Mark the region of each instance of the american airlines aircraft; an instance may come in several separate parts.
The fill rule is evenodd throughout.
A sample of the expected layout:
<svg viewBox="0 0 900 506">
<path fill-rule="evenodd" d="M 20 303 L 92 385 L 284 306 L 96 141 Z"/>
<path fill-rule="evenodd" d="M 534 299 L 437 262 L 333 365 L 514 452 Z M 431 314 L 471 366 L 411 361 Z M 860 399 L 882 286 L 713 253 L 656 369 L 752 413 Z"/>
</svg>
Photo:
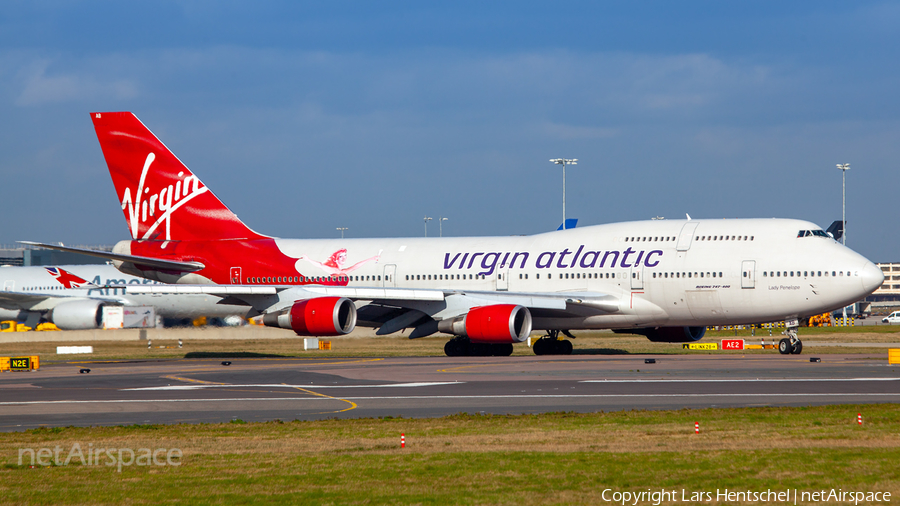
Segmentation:
<svg viewBox="0 0 900 506">
<path fill-rule="evenodd" d="M 22 321 L 34 329 L 40 321 L 50 321 L 63 330 L 100 328 L 103 306 L 155 306 L 157 315 L 167 318 L 223 317 L 233 315 L 246 315 L 249 308 L 245 304 L 233 305 L 217 296 L 201 294 L 183 294 L 131 293 L 132 289 L 154 283 L 150 280 L 121 273 L 113 265 L 68 265 L 64 266 L 0 267 L 0 279 L 3 289 L 0 293 L 0 320 L 13 320 Z"/>
<path fill-rule="evenodd" d="M 560 337 L 578 329 L 605 329 L 642 334 L 655 342 L 687 342 L 702 339 L 706 326 L 786 321 L 786 337 L 780 341 L 781 353 L 800 353 L 803 346 L 796 333 L 801 319 L 856 302 L 880 286 L 884 275 L 872 262 L 838 243 L 812 222 L 785 219 L 663 220 L 597 225 L 527 236 L 448 238 L 398 238 L 298 240 L 267 237 L 248 228 L 130 112 L 93 113 L 91 116 L 133 240 L 118 242 L 112 253 L 55 247 L 110 258 L 121 271 L 178 286 L 143 285 L 137 289 L 150 293 L 174 291 L 214 294 L 247 304 L 269 325 L 292 329 L 299 335 L 337 335 L 349 333 L 357 325 L 376 327 L 381 335 L 411 329 L 410 339 L 440 332 L 456 336 L 445 345 L 447 355 L 507 355 L 535 329 L 548 333 L 533 346 L 536 354 L 571 354 L 571 342 Z"/>
</svg>

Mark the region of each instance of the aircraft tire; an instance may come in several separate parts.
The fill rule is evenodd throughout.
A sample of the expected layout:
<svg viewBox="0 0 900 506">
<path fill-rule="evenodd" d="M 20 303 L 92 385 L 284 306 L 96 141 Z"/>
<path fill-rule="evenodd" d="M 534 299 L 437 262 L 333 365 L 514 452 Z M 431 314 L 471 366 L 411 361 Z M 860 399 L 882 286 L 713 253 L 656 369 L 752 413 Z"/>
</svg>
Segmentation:
<svg viewBox="0 0 900 506">
<path fill-rule="evenodd" d="M 787 355 L 793 353 L 793 347 L 788 338 L 784 338 L 779 341 L 779 345 L 778 347 L 780 354 Z"/>
<path fill-rule="evenodd" d="M 558 350 L 559 354 L 564 355 L 571 355 L 573 351 L 573 346 L 572 342 L 567 340 L 558 341 Z"/>
<path fill-rule="evenodd" d="M 469 356 L 493 356 L 493 345 L 486 343 L 469 343 Z"/>
<path fill-rule="evenodd" d="M 791 353 L 797 355 L 801 354 L 803 346 L 802 345 L 802 341 L 798 340 L 795 344 L 794 342 L 793 348 Z"/>
<path fill-rule="evenodd" d="M 535 355 L 543 355 L 547 354 L 547 343 L 545 339 L 539 339 L 533 343 L 532 348 Z"/>
<path fill-rule="evenodd" d="M 456 344 L 453 339 L 446 343 L 444 347 L 444 351 L 446 356 L 451 357 L 458 356 L 458 352 Z"/>
<path fill-rule="evenodd" d="M 470 353 L 470 348 L 469 343 L 460 339 L 452 339 L 445 344 L 444 350 L 446 356 L 454 357 L 463 356 L 468 356 Z"/>
<path fill-rule="evenodd" d="M 492 356 L 510 356 L 513 351 L 513 345 L 510 343 L 492 344 Z"/>
</svg>

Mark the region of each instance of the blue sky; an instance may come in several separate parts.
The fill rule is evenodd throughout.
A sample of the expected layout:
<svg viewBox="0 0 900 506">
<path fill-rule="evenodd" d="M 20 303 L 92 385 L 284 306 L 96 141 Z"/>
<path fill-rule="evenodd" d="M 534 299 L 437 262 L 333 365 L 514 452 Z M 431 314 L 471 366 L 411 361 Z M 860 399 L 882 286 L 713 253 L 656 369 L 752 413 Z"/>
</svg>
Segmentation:
<svg viewBox="0 0 900 506">
<path fill-rule="evenodd" d="M 111 243 L 129 237 L 88 114 L 92 111 L 131 110 L 249 225 L 263 233 L 284 237 L 337 237 L 336 227 L 349 227 L 348 237 L 423 235 L 423 216 L 446 216 L 445 236 L 530 234 L 555 229 L 561 220 L 561 173 L 549 158 L 579 158 L 579 165 L 568 169 L 567 215 L 581 219 L 579 225 L 690 215 L 694 218 L 786 217 L 807 219 L 826 227 L 841 213 L 841 177 L 835 163 L 848 163 L 848 245 L 876 261 L 900 261 L 897 191 L 900 127 L 900 2 L 451 2 L 194 2 L 6 2 L 0 22 L 0 169 L 3 180 L 1 243 L 24 239 L 84 244 Z"/>
</svg>

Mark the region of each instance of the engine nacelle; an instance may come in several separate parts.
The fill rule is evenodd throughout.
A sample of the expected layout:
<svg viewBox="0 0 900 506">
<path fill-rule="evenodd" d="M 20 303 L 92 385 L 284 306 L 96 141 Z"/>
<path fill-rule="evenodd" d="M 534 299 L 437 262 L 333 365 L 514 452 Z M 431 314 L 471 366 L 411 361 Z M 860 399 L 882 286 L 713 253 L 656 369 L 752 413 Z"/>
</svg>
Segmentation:
<svg viewBox="0 0 900 506">
<path fill-rule="evenodd" d="M 63 330 L 78 330 L 99 328 L 101 326 L 103 313 L 102 309 L 106 304 L 98 300 L 74 300 L 60 303 L 53 308 L 48 319 L 58 327 Z"/>
<path fill-rule="evenodd" d="M 529 310 L 525 306 L 509 304 L 474 307 L 465 315 L 451 320 L 443 320 L 438 323 L 438 329 L 443 332 L 461 336 L 468 336 L 470 341 L 480 343 L 509 343 L 525 341 L 531 333 L 532 327 L 532 317 Z"/>
<path fill-rule="evenodd" d="M 633 332 L 645 335 L 651 342 L 682 343 L 686 343 L 698 341 L 704 337 L 706 330 L 705 326 L 697 327 L 663 327 L 640 329 L 641 332 L 631 331 Z"/>
<path fill-rule="evenodd" d="M 290 309 L 264 315 L 263 320 L 264 325 L 294 330 L 299 336 L 334 336 L 348 334 L 354 330 L 357 319 L 356 307 L 350 299 L 342 297 L 318 297 L 296 301 Z"/>
</svg>

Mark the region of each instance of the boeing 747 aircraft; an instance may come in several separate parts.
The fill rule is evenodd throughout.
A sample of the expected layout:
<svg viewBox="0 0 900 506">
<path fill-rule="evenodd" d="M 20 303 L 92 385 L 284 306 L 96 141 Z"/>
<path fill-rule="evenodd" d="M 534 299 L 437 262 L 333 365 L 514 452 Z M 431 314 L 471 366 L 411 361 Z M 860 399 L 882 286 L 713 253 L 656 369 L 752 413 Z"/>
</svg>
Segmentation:
<svg viewBox="0 0 900 506">
<path fill-rule="evenodd" d="M 18 320 L 33 328 L 41 321 L 50 321 L 63 330 L 90 329 L 101 327 L 102 306 L 116 305 L 129 306 L 154 306 L 157 315 L 167 318 L 223 317 L 233 315 L 245 316 L 250 308 L 244 304 L 232 305 L 218 296 L 201 294 L 172 294 L 132 293 L 132 289 L 154 283 L 149 279 L 123 274 L 111 265 L 67 265 L 63 266 L 6 267 L 0 268 L 0 279 L 3 289 L 0 293 L 0 320 Z"/>
<path fill-rule="evenodd" d="M 800 353 L 802 346 L 797 334 L 800 319 L 856 302 L 880 286 L 884 277 L 876 265 L 832 239 L 814 223 L 789 219 L 663 220 L 594 225 L 528 236 L 500 237 L 333 239 L 300 240 L 269 237 L 249 229 L 130 112 L 93 113 L 91 116 L 133 240 L 119 242 L 111 253 L 56 247 L 112 259 L 121 271 L 178 286 L 142 285 L 136 289 L 149 293 L 178 291 L 213 294 L 248 304 L 269 325 L 293 329 L 298 335 L 341 335 L 360 325 L 374 327 L 383 335 L 411 328 L 410 339 L 441 332 L 455 336 L 444 346 L 447 355 L 507 355 L 535 329 L 547 332 L 533 347 L 537 354 L 571 353 L 571 343 L 560 336 L 577 329 L 609 329 L 639 333 L 659 342 L 687 342 L 702 339 L 706 326 L 786 321 L 787 331 L 779 346 L 782 353 Z"/>
</svg>

